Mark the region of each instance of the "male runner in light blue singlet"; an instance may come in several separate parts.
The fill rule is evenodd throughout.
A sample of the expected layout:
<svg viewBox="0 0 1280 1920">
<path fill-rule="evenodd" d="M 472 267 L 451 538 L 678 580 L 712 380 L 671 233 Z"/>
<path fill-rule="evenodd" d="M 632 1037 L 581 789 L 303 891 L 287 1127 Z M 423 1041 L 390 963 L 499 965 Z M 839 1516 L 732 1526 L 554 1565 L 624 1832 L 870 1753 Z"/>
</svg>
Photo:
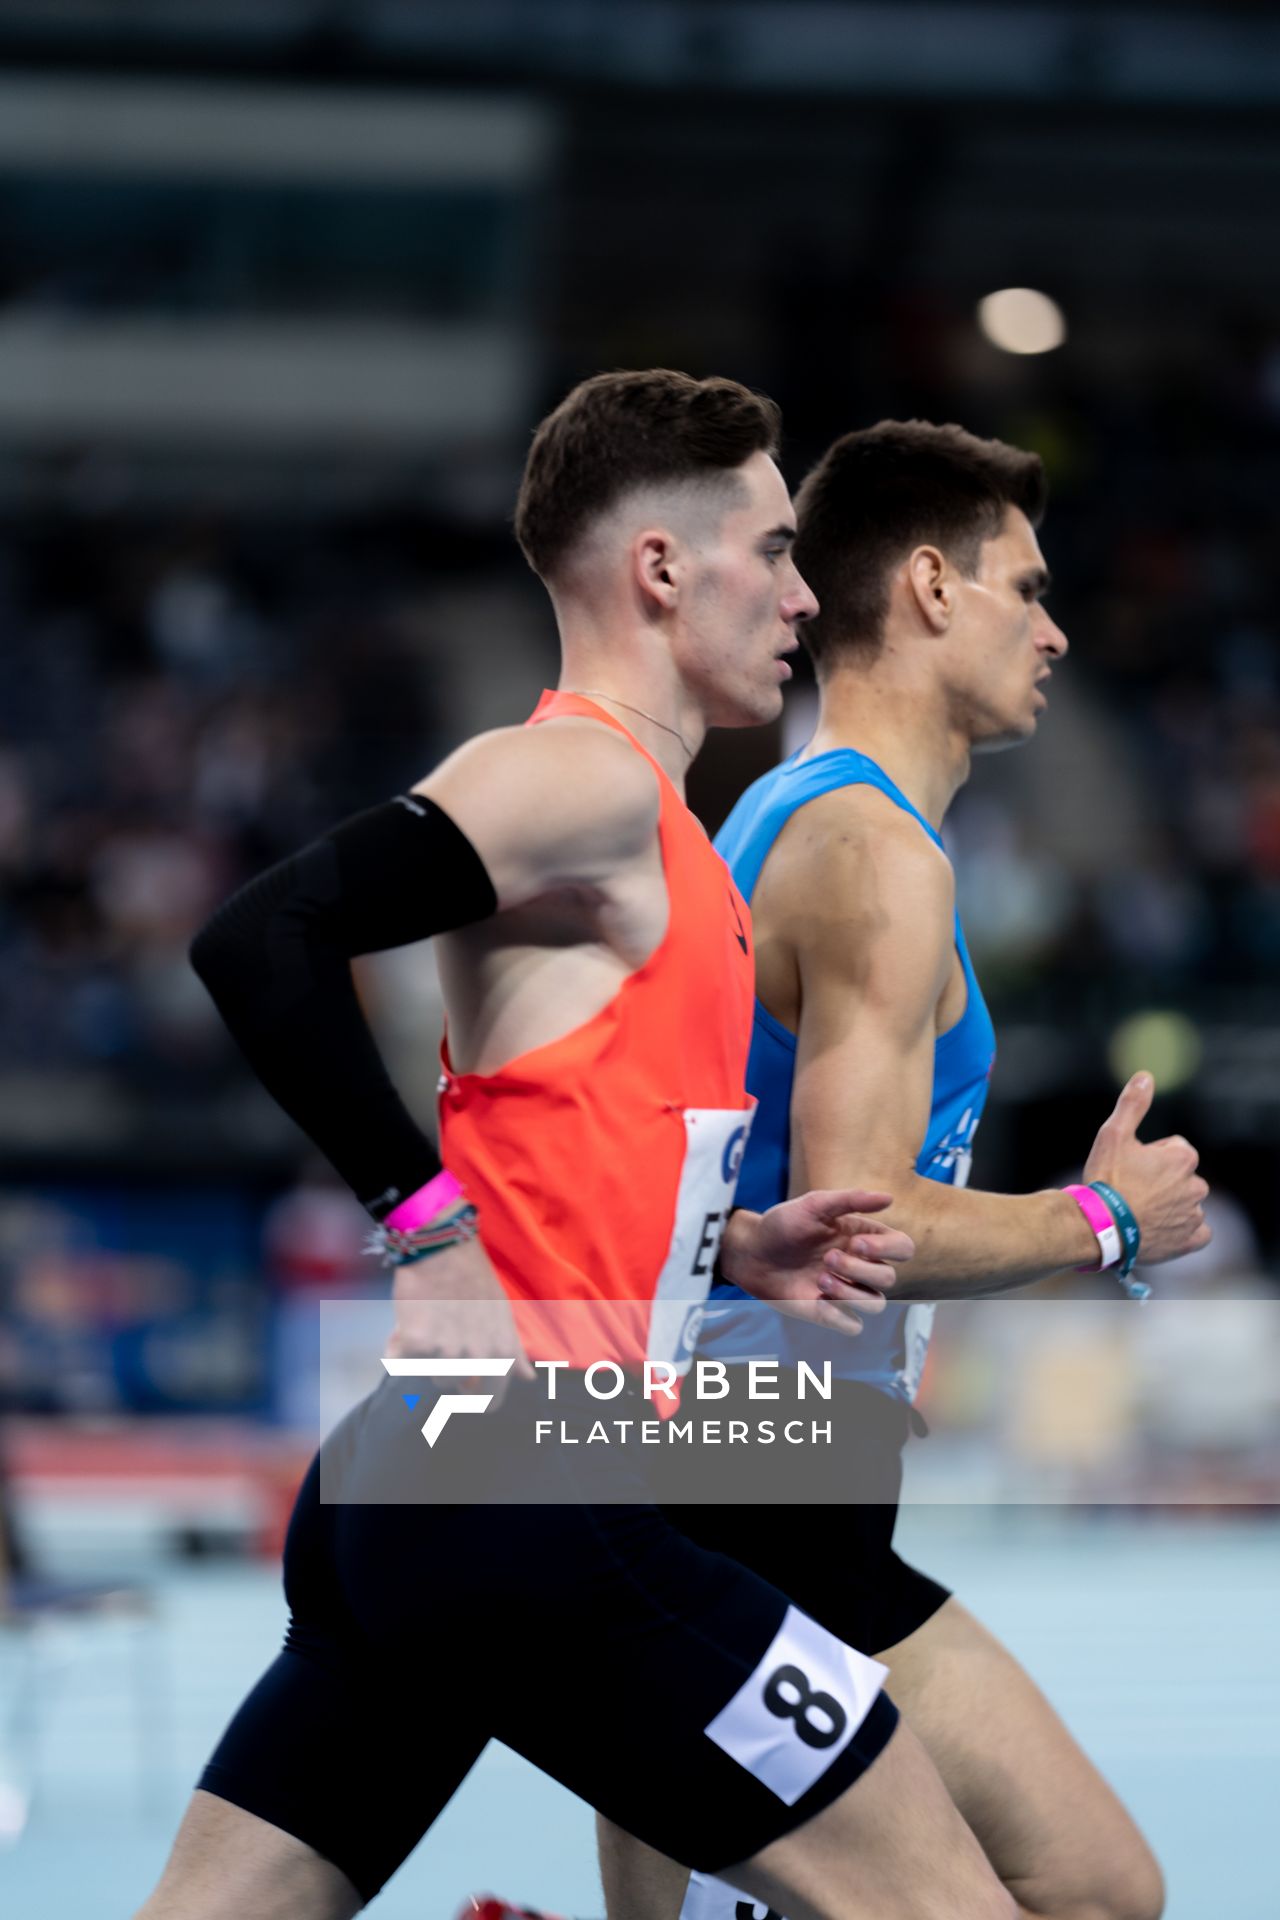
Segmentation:
<svg viewBox="0 0 1280 1920">
<path fill-rule="evenodd" d="M 1123 1249 L 1092 1188 L 1011 1196 L 967 1189 L 971 1151 L 994 1058 L 994 1032 L 966 949 L 940 826 L 976 752 L 1018 743 L 1034 734 L 1048 676 L 1068 643 L 1041 603 L 1049 579 L 1035 533 L 1046 499 L 1039 458 L 951 427 L 891 422 L 837 440 L 799 492 L 796 558 L 821 608 L 802 636 L 816 663 L 822 706 L 812 742 L 744 793 L 717 839 L 756 925 L 757 1003 L 748 1084 L 760 1102 L 737 1193 L 754 1210 L 807 1187 L 860 1179 L 893 1189 L 892 1219 L 917 1245 L 883 1313 L 868 1316 L 858 1339 L 836 1343 L 755 1309 L 726 1287 L 708 1316 L 698 1356 L 723 1361 L 744 1393 L 749 1359 L 832 1359 L 851 1505 L 812 1507 L 799 1469 L 793 1499 L 693 1513 L 696 1538 L 788 1588 L 798 1605 L 889 1665 L 891 1694 L 930 1752 L 953 1798 L 1027 1920 L 1156 1920 L 1164 1904 L 1160 1872 L 1136 1826 L 1017 1662 L 946 1590 L 902 1561 L 891 1548 L 902 1456 L 936 1300 L 1002 1292 L 1073 1267 L 1123 1264 Z M 1134 1075 L 1090 1149 L 1084 1177 L 1120 1194 L 1139 1224 L 1143 1262 L 1173 1259 L 1207 1241 L 1195 1151 L 1181 1139 L 1142 1144 L 1135 1133 L 1154 1095 L 1150 1075 Z M 611 1920 L 765 1920 L 763 1911 L 602 1827 L 602 1864 Z"/>
<path fill-rule="evenodd" d="M 860 1337 L 848 1343 L 810 1337 L 801 1325 L 753 1315 L 734 1304 L 745 1299 L 736 1288 L 716 1288 L 716 1306 L 709 1311 L 698 1352 L 729 1362 L 776 1356 L 789 1360 L 833 1358 L 833 1371 L 841 1378 L 860 1381 L 910 1406 L 919 1387 L 935 1310 L 932 1303 L 889 1304 L 883 1312 L 866 1320 Z M 995 1033 L 955 912 L 951 1000 L 962 1009 L 952 1025 L 932 1035 L 930 1104 L 923 1141 L 913 1159 L 917 1177 L 955 1187 L 967 1186 L 976 1130 L 984 1108 L 995 1055 Z M 715 840 L 746 900 L 751 900 L 772 847 L 793 816 L 815 800 L 859 788 L 884 796 L 946 860 L 941 835 L 874 760 L 848 746 L 796 754 L 753 786 L 741 799 Z M 781 1023 L 758 996 L 750 1061 L 750 1089 L 757 1097 L 757 1138 L 742 1170 L 743 1205 L 757 1209 L 765 1192 L 790 1190 L 792 1110 L 798 1036 Z"/>
</svg>

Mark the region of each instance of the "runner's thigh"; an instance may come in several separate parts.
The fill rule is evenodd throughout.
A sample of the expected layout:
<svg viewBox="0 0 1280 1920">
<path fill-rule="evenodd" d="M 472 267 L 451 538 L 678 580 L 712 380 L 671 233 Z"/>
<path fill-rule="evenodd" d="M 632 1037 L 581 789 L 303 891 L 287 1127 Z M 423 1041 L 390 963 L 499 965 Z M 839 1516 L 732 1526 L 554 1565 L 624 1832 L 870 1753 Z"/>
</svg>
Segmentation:
<svg viewBox="0 0 1280 1920">
<path fill-rule="evenodd" d="M 571 1508 L 540 1515 L 543 1549 L 535 1578 L 523 1584 L 515 1612 L 526 1657 L 520 1683 L 497 1706 L 492 1731 L 628 1831 L 679 1861 L 713 1872 L 764 1847 L 832 1802 L 876 1760 L 893 1731 L 897 1716 L 881 1692 L 879 1669 L 789 1603 L 786 1595 L 736 1562 L 695 1545 L 653 1506 Z"/>
<path fill-rule="evenodd" d="M 1013 1900 L 999 1882 L 974 1835 L 957 1810 L 924 1749 L 904 1720 L 875 1764 L 835 1802 L 807 1823 L 722 1876 L 789 1920 L 1017 1920 Z"/>
<path fill-rule="evenodd" d="M 297 1837 L 215 1795 L 197 1790 L 188 1806 L 159 1885 L 135 1920 L 287 1920 L 304 1913 L 308 1920 L 351 1920 L 365 1902 L 349 1878 Z"/>
<path fill-rule="evenodd" d="M 363 1892 L 425 1829 L 487 1738 L 495 1734 L 631 1832 L 686 1863 L 714 1870 L 755 1853 L 829 1804 L 877 1758 L 896 1725 L 897 1712 L 881 1692 L 882 1670 L 789 1603 L 785 1593 L 731 1559 L 698 1546 L 646 1499 L 643 1468 L 587 1448 L 535 1449 L 518 1484 L 529 1503 L 431 1504 L 446 1447 L 493 1461 L 492 1489 L 509 1493 L 511 1444 L 527 1414 L 515 1389 L 491 1421 L 451 1423 L 431 1450 L 397 1398 L 374 1394 L 328 1454 L 340 1500 L 300 1503 L 286 1557 L 294 1624 L 283 1659 L 263 1684 L 266 1700 L 307 1687 L 306 1663 L 321 1670 L 329 1698 L 311 1709 L 317 1747 L 327 1726 L 351 1733 L 372 1794 L 341 1830 L 342 1853 L 329 1854 Z M 236 1729 L 237 1769 L 243 1776 L 266 1741 L 256 1710 Z M 283 1741 L 300 1714 L 271 1712 L 271 1733 Z M 381 1763 L 373 1758 L 372 1741 L 382 1731 Z"/>
<path fill-rule="evenodd" d="M 1024 1906 L 1046 1914 L 1087 1910 L 1093 1901 L 1105 1912 L 1155 1916 L 1162 1908 L 1160 1870 L 1128 1813 L 1018 1662 L 960 1603 L 953 1599 L 914 1633 L 879 1656 L 890 1667 L 889 1690 L 936 1765 L 948 1789 L 1002 1879 Z"/>
<path fill-rule="evenodd" d="M 422 1837 L 474 1763 L 487 1739 L 471 1675 L 460 1670 L 454 1656 L 449 1548 L 423 1565 L 431 1515 L 415 1508 L 345 1509 L 320 1503 L 318 1461 L 305 1480 L 289 1530 L 284 1578 L 291 1616 L 284 1648 L 233 1716 L 199 1783 L 203 1789 L 304 1843 L 337 1867 L 369 1901 Z M 334 1547 L 342 1541 L 367 1621 L 357 1618 Z M 382 1636 L 367 1626 L 381 1616 L 393 1630 Z M 479 1605 L 473 1609 L 474 1631 L 484 1631 Z M 407 1609 L 417 1634 L 402 1629 Z"/>
</svg>

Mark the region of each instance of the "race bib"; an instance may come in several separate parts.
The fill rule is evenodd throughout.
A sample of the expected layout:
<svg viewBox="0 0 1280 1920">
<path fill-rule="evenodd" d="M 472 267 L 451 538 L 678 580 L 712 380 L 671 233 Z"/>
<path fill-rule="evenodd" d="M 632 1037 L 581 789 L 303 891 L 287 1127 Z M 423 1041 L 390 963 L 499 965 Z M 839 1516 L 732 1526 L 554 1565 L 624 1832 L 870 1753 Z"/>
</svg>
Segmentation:
<svg viewBox="0 0 1280 1920">
<path fill-rule="evenodd" d="M 730 1214 L 755 1108 L 754 1101 L 748 1109 L 685 1109 L 682 1116 L 685 1129 L 685 1152 L 669 1248 L 656 1287 L 651 1316 L 647 1358 L 673 1365 L 678 1375 L 688 1372 L 701 1323 L 702 1305 L 711 1286 L 723 1232 Z"/>
<path fill-rule="evenodd" d="M 755 1901 L 723 1881 L 695 1870 L 691 1874 L 683 1903 L 680 1910 L 679 1920 L 783 1920 L 780 1916 L 763 1901 Z"/>
<path fill-rule="evenodd" d="M 801 1798 L 845 1749 L 877 1698 L 889 1669 L 848 1646 L 793 1605 L 773 1641 L 749 1678 L 705 1730 L 709 1738 L 789 1807 Z"/>
<path fill-rule="evenodd" d="M 914 1303 L 906 1309 L 903 1328 L 904 1352 L 902 1378 L 907 1397 L 913 1402 L 919 1390 L 927 1357 L 936 1314 L 936 1303 Z"/>
</svg>

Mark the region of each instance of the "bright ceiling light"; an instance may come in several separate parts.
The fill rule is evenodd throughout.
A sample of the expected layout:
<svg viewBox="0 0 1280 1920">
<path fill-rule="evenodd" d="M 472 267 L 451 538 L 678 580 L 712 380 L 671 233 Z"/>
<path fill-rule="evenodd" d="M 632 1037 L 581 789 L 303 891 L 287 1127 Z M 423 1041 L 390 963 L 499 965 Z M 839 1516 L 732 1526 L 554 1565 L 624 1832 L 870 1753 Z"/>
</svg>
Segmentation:
<svg viewBox="0 0 1280 1920">
<path fill-rule="evenodd" d="M 991 293 L 979 302 L 977 313 L 982 332 L 997 348 L 1013 354 L 1034 355 L 1052 351 L 1062 344 L 1066 336 L 1066 319 L 1056 303 L 1043 293 L 1031 288 L 1015 287 Z"/>
<path fill-rule="evenodd" d="M 1193 1081 L 1203 1058 L 1203 1040 L 1195 1024 L 1182 1013 L 1171 1010 L 1147 1010 L 1133 1015 L 1118 1024 L 1108 1044 L 1109 1063 L 1117 1083 L 1123 1085 L 1136 1070 L 1145 1069 L 1152 1073 L 1158 1092 L 1170 1093 Z"/>
</svg>

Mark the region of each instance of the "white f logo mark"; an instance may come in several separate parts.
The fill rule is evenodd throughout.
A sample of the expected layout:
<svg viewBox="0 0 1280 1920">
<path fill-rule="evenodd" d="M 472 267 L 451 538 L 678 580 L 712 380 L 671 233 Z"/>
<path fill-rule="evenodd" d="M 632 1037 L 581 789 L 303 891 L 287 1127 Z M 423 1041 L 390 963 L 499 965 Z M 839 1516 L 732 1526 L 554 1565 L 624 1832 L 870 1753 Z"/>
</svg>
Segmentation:
<svg viewBox="0 0 1280 1920">
<path fill-rule="evenodd" d="M 384 1358 L 381 1363 L 392 1377 L 424 1378 L 453 1377 L 469 1378 L 504 1377 L 514 1364 L 514 1358 L 443 1358 L 432 1360 Z M 453 1412 L 483 1413 L 493 1400 L 493 1393 L 442 1393 L 438 1396 L 421 1430 L 428 1445 L 433 1447 Z"/>
</svg>

